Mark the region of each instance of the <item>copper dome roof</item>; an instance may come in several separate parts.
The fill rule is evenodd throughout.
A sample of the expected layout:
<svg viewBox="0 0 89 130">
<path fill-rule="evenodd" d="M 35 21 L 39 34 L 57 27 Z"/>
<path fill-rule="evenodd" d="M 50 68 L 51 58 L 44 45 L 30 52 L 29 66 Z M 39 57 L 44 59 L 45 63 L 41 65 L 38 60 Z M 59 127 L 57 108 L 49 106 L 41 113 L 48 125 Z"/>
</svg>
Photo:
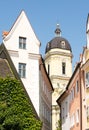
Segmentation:
<svg viewBox="0 0 89 130">
<path fill-rule="evenodd" d="M 60 31 L 59 27 L 58 25 L 56 31 L 55 29 L 56 37 L 52 39 L 52 40 L 48 42 L 46 46 L 45 53 L 46 53 L 52 49 L 57 48 L 66 50 L 70 50 L 72 52 L 71 46 L 70 45 L 68 41 L 64 38 L 60 36 L 61 29 Z"/>
</svg>

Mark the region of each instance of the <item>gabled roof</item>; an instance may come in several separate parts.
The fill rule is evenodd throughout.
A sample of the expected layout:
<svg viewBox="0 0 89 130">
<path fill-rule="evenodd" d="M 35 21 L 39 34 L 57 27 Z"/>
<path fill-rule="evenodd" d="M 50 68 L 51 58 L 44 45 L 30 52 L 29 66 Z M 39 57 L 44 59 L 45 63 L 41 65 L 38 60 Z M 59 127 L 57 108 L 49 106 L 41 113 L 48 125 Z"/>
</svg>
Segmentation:
<svg viewBox="0 0 89 130">
<path fill-rule="evenodd" d="M 32 103 L 29 97 L 23 84 L 19 76 L 13 63 L 10 57 L 8 52 L 5 47 L 3 43 L 0 45 L 0 76 L 3 77 L 10 76 L 10 77 L 18 79 L 20 81 L 22 88 L 23 86 L 24 92 L 25 92 L 28 99 L 29 99 L 29 103 L 30 103 L 34 113 L 35 117 L 39 120 L 39 118 Z"/>
<path fill-rule="evenodd" d="M 23 18 L 29 23 L 29 27 L 30 27 L 34 35 L 36 40 L 38 41 L 36 42 L 39 47 L 40 45 L 41 44 L 36 35 L 31 25 L 25 12 L 24 11 L 23 9 L 20 14 L 17 18 L 9 32 L 5 31 L 4 33 L 3 31 L 3 37 L 4 41 L 10 38 L 19 24 L 20 22 Z M 22 24 L 22 26 L 23 26 L 23 25 Z"/>
</svg>

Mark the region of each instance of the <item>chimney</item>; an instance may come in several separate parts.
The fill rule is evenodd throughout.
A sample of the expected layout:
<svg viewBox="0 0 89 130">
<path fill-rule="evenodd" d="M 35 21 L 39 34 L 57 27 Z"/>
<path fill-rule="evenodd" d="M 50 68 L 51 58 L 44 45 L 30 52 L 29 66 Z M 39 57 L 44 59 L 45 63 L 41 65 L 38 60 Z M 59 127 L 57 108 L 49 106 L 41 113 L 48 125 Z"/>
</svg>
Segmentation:
<svg viewBox="0 0 89 130">
<path fill-rule="evenodd" d="M 9 33 L 8 31 L 3 31 L 2 36 L 3 40 Z"/>
</svg>

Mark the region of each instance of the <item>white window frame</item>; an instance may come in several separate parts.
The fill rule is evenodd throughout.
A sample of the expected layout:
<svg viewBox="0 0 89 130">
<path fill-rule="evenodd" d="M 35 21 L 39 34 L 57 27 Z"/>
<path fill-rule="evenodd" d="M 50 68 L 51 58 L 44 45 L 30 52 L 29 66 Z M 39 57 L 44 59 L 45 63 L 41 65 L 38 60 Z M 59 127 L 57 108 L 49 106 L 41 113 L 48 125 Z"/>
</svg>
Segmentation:
<svg viewBox="0 0 89 130">
<path fill-rule="evenodd" d="M 26 37 L 19 37 L 19 49 L 26 49 Z"/>
<path fill-rule="evenodd" d="M 70 128 L 74 126 L 75 124 L 75 114 L 73 113 L 70 117 Z"/>
<path fill-rule="evenodd" d="M 79 123 L 79 109 L 77 109 L 76 112 L 76 123 Z"/>
<path fill-rule="evenodd" d="M 19 63 L 19 67 L 18 70 L 20 78 L 26 78 L 26 64 L 24 63 Z"/>
<path fill-rule="evenodd" d="M 89 88 L 89 72 L 86 72 L 85 78 L 85 82 L 86 88 Z"/>
</svg>

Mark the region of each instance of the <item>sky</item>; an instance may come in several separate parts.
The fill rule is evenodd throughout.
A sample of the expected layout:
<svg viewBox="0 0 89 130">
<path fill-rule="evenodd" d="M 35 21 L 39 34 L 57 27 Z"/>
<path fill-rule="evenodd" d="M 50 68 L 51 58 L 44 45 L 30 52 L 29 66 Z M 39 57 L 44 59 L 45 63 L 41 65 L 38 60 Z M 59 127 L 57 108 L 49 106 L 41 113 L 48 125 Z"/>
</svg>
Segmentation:
<svg viewBox="0 0 89 130">
<path fill-rule="evenodd" d="M 5 31 L 9 31 L 13 25 L 19 15 L 22 10 L 24 10 L 29 20 L 36 35 L 40 41 L 41 43 L 40 52 L 44 58 L 46 44 L 55 37 L 55 33 L 54 32 L 56 28 L 56 25 L 59 24 L 62 32 L 61 35 L 62 37 L 68 40 L 71 46 L 73 55 L 73 65 L 74 67 L 75 63 L 79 61 L 79 57 L 80 53 L 82 53 L 84 45 L 85 47 L 87 42 L 86 37 L 86 24 L 89 11 L 89 0 L 0 0 L 0 43 L 2 43 L 2 32 Z"/>
</svg>

